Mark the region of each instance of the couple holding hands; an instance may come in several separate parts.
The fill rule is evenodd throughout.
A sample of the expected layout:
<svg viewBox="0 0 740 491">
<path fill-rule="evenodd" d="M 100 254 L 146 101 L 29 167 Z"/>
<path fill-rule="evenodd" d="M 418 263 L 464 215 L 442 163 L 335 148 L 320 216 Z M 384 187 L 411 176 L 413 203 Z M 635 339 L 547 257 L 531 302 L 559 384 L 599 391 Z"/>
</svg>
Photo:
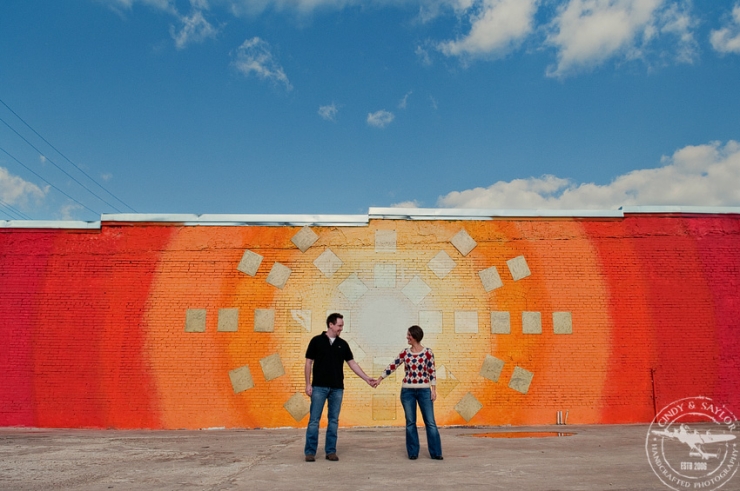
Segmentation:
<svg viewBox="0 0 740 491">
<path fill-rule="evenodd" d="M 317 451 L 319 423 L 324 406 L 328 404 L 328 421 L 325 446 L 326 460 L 337 461 L 336 448 L 338 421 L 343 395 L 343 366 L 345 361 L 356 375 L 375 388 L 388 376 L 403 364 L 405 372 L 400 396 L 406 419 L 406 447 L 408 458 L 414 460 L 418 458 L 420 446 L 416 423 L 417 405 L 420 409 L 426 430 L 429 452 L 432 459 L 443 460 L 441 441 L 434 417 L 433 403 L 436 398 L 436 373 L 433 351 L 421 345 L 423 330 L 418 326 L 411 326 L 406 333 L 409 347 L 404 349 L 393 362 L 388 365 L 379 378 L 375 379 L 368 377 L 355 361 L 349 346 L 340 336 L 344 326 L 343 315 L 336 313 L 327 316 L 327 331 L 312 338 L 307 348 L 305 369 L 306 393 L 311 400 L 304 452 L 306 461 L 313 462 Z"/>
</svg>

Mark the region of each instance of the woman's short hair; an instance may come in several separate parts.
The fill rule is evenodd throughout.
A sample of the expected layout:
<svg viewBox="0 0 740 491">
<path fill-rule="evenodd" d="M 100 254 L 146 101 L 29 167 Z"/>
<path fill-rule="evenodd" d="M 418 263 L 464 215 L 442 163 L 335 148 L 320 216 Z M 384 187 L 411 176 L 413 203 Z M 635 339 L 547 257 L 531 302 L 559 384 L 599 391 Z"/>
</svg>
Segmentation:
<svg viewBox="0 0 740 491">
<path fill-rule="evenodd" d="M 412 338 L 418 342 L 419 342 L 423 339 L 424 333 L 421 327 L 417 325 L 413 325 L 408 329 L 408 333 L 410 334 Z"/>
</svg>

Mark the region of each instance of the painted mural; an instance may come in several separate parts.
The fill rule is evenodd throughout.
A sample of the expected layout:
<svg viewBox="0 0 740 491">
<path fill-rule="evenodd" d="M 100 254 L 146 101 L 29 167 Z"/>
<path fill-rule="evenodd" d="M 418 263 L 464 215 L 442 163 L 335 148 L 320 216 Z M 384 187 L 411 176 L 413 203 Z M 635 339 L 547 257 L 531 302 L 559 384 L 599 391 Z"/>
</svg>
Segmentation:
<svg viewBox="0 0 740 491">
<path fill-rule="evenodd" d="M 405 330 L 414 323 L 425 329 L 424 344 L 435 351 L 439 382 L 435 411 L 439 425 L 554 424 L 561 410 L 572 424 L 649 422 L 660 407 L 682 397 L 705 395 L 740 412 L 740 310 L 740 215 L 640 215 L 597 219 L 371 220 L 364 226 L 192 226 L 180 223 L 104 222 L 99 230 L 0 229 L 0 426 L 127 428 L 300 427 L 307 423 L 308 399 L 304 393 L 304 352 L 311 337 L 325 330 L 326 314 L 337 311 L 345 316 L 344 338 L 348 340 L 358 363 L 373 377 L 405 346 Z M 340 423 L 345 426 L 403 425 L 399 394 L 401 376 L 394 376 L 375 390 L 347 371 L 345 396 Z"/>
</svg>

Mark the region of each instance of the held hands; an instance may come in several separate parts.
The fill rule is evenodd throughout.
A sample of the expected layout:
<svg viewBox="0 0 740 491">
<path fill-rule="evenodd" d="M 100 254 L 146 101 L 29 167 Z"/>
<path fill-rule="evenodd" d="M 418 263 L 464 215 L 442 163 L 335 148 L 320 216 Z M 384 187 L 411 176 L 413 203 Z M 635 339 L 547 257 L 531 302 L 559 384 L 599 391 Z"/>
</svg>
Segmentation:
<svg viewBox="0 0 740 491">
<path fill-rule="evenodd" d="M 376 388 L 379 386 L 383 379 L 381 376 L 380 378 L 376 379 L 371 379 L 367 382 L 372 386 L 370 387 Z"/>
</svg>

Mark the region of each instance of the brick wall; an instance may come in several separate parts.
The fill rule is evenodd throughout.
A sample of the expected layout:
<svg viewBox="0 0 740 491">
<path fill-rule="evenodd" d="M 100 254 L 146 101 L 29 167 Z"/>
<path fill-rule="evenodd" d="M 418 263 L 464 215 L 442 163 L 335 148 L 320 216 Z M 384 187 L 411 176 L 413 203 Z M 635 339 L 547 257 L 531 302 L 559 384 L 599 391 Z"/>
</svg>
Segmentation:
<svg viewBox="0 0 740 491">
<path fill-rule="evenodd" d="M 439 377 L 435 414 L 440 425 L 554 424 L 556 411 L 569 411 L 569 423 L 621 423 L 650 421 L 658 408 L 683 397 L 705 395 L 740 413 L 740 300 L 740 215 L 628 215 L 612 219 L 512 219 L 449 221 L 375 219 L 360 227 L 221 226 L 104 222 L 100 230 L 0 229 L 0 424 L 45 427 L 174 428 L 305 426 L 307 406 L 303 373 L 305 349 L 311 337 L 324 331 L 327 312 L 337 311 L 345 314 L 345 333 L 360 366 L 374 377 L 405 345 L 405 328 L 418 323 L 426 330 L 423 344 L 434 349 Z M 398 397 L 402 373 L 373 390 L 346 368 L 346 388 L 341 420 L 342 425 L 399 425 L 404 420 Z"/>
</svg>

